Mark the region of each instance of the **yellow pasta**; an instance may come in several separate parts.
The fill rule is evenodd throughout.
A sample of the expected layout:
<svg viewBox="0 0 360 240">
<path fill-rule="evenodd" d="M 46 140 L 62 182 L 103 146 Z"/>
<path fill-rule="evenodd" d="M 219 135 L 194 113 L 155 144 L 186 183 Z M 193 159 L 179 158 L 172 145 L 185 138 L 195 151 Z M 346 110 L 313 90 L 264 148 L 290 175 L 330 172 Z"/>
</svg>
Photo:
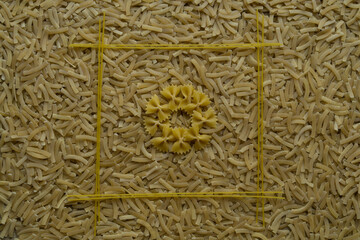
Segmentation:
<svg viewBox="0 0 360 240">
<path fill-rule="evenodd" d="M 183 154 L 191 150 L 191 146 L 194 145 L 195 150 L 202 150 L 209 142 L 212 136 L 198 133 L 203 126 L 212 128 L 216 128 L 217 119 L 215 115 L 215 111 L 211 107 L 203 113 L 202 108 L 207 107 L 210 103 L 210 99 L 203 93 L 195 90 L 192 85 L 178 86 L 171 85 L 167 87 L 160 92 L 163 97 L 169 102 L 167 103 L 161 104 L 162 100 L 157 95 L 153 95 L 147 104 L 146 109 L 146 114 L 154 114 L 151 116 L 145 116 L 144 119 L 145 128 L 148 133 L 153 136 L 154 136 L 159 128 L 162 132 L 162 136 L 156 137 L 150 140 L 153 146 L 160 151 L 165 152 L 169 151 L 174 153 Z M 191 128 L 171 128 L 168 119 L 170 113 L 181 109 L 191 116 Z M 156 117 L 157 113 L 158 120 Z"/>
<path fill-rule="evenodd" d="M 198 125 L 200 128 L 204 125 L 209 126 L 207 127 L 215 128 L 216 126 L 217 119 L 215 115 L 215 111 L 211 108 L 209 108 L 206 112 L 202 113 L 204 112 L 194 111 L 194 112 L 192 120 L 194 125 Z"/>
<path fill-rule="evenodd" d="M 152 139 L 151 142 L 157 149 L 161 151 L 166 152 L 169 150 L 169 142 L 174 140 L 173 132 L 172 132 L 171 128 L 167 125 L 163 125 L 162 128 L 162 135 L 161 137 L 157 137 Z"/>
<path fill-rule="evenodd" d="M 180 88 L 177 86 L 169 86 L 160 92 L 162 96 L 168 100 L 169 102 L 169 109 L 173 111 L 174 111 L 178 108 L 177 107 L 181 100 L 182 99 L 178 96 L 180 92 Z"/>
<path fill-rule="evenodd" d="M 158 120 L 154 118 L 145 116 L 144 119 L 145 128 L 148 133 L 153 136 L 161 125 L 163 124 Z"/>
<path fill-rule="evenodd" d="M 186 141 L 185 136 L 186 131 L 187 133 L 187 129 L 181 128 L 177 128 L 172 130 L 175 141 L 171 149 L 172 152 L 182 154 L 188 152 L 191 148 L 190 144 Z"/>
<path fill-rule="evenodd" d="M 193 141 L 195 145 L 195 149 L 198 150 L 200 150 L 204 148 L 209 142 L 212 136 L 204 134 L 203 135 L 199 134 L 199 128 L 196 124 L 195 126 L 192 126 L 185 134 L 185 140 L 190 142 Z"/>
<path fill-rule="evenodd" d="M 158 117 L 160 121 L 162 121 L 168 118 L 170 112 L 167 104 L 164 105 L 160 104 L 160 100 L 158 96 L 156 95 L 154 95 L 152 99 L 148 102 L 147 106 L 146 111 L 147 114 L 156 113 L 158 113 Z"/>
<path fill-rule="evenodd" d="M 210 104 L 210 100 L 209 99 L 205 94 L 200 92 L 195 92 L 197 93 L 193 94 L 192 102 L 195 106 L 195 109 L 198 110 L 201 108 L 199 107 L 204 107 L 209 105 Z"/>
<path fill-rule="evenodd" d="M 182 108 L 184 109 L 187 105 L 191 104 L 191 101 L 193 94 L 194 89 L 192 85 L 184 85 L 186 86 L 181 86 L 181 92 L 183 96 L 182 101 L 180 103 L 180 108 Z"/>
</svg>

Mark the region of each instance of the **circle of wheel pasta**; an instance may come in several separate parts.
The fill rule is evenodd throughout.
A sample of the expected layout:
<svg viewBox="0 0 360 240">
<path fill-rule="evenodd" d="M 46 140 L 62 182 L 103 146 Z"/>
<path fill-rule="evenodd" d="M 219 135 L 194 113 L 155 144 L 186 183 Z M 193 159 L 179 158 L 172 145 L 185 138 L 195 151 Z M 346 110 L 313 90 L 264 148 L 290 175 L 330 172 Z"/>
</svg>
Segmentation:
<svg viewBox="0 0 360 240">
<path fill-rule="evenodd" d="M 191 150 L 192 146 L 197 150 L 203 149 L 209 142 L 212 136 L 200 133 L 200 128 L 216 128 L 217 119 L 214 109 L 210 107 L 210 100 L 205 94 L 194 89 L 193 85 L 188 85 L 178 86 L 172 85 L 167 87 L 160 92 L 161 97 L 155 94 L 148 102 L 146 108 L 146 114 L 149 115 L 144 117 L 145 129 L 152 137 L 151 142 L 154 147 L 160 151 L 165 152 L 170 152 L 180 154 L 184 154 Z M 191 116 L 191 124 L 190 128 L 184 128 L 180 127 L 172 128 L 169 119 L 172 112 L 179 111 L 177 110 L 182 110 Z"/>
</svg>

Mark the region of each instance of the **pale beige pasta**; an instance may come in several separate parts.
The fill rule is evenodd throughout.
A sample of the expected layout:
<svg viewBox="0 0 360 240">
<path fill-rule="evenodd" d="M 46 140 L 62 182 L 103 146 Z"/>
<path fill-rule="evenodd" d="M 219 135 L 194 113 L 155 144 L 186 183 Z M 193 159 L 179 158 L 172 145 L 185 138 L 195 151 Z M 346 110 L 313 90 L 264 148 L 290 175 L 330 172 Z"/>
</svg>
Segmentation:
<svg viewBox="0 0 360 240">
<path fill-rule="evenodd" d="M 94 194 L 96 185 L 98 88 L 99 58 L 97 46 L 99 42 L 98 21 L 106 13 L 104 44 L 200 44 L 205 48 L 179 49 L 132 49 L 119 46 L 115 49 L 105 48 L 103 52 L 100 145 L 100 193 L 111 194 L 137 193 L 230 192 L 279 191 L 284 193 L 264 195 L 281 196 L 286 199 L 258 198 L 164 198 L 112 199 L 100 201 L 100 220 L 97 224 L 97 239 L 314 239 L 358 239 L 360 215 L 359 198 L 359 107 L 360 87 L 359 74 L 360 60 L 359 6 L 355 0 L 301 1 L 271 0 L 258 7 L 254 1 L 182 1 L 126 0 L 97 2 L 91 1 L 5 1 L 0 2 L 0 135 L 0 239 L 7 239 L 94 239 L 94 201 L 67 201 L 70 194 Z M 261 48 L 252 47 L 208 49 L 208 44 L 254 44 L 262 41 L 262 16 L 264 16 L 264 43 L 281 43 L 281 46 L 264 47 L 263 62 Z M 258 82 L 262 66 L 264 70 L 263 89 L 264 106 L 263 123 L 263 141 L 259 141 Z M 261 145 L 263 149 L 264 176 L 257 168 L 263 166 L 257 152 Z M 91 44 L 92 48 L 70 46 L 75 43 Z M 256 9 L 259 13 L 259 40 L 257 33 Z M 265 218 L 265 229 L 262 225 L 262 213 Z M 257 204 L 259 211 L 256 223 Z"/>
</svg>

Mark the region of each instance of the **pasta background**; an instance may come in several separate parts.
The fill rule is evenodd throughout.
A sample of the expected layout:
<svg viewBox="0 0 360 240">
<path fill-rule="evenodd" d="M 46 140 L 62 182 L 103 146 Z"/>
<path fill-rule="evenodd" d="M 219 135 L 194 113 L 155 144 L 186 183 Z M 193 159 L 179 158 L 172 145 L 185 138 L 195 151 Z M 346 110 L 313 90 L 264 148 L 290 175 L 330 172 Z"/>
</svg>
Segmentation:
<svg viewBox="0 0 360 240">
<path fill-rule="evenodd" d="M 360 62 L 359 4 L 355 1 L 290 1 L 276 0 L 263 2 L 222 0 L 192 1 L 61 1 L 48 0 L 44 1 L 0 1 L 0 8 L 0 173 L 0 238 L 15 237 L 22 239 L 93 239 L 94 202 L 67 202 L 66 194 L 93 194 L 95 186 L 97 49 L 68 48 L 70 43 L 98 43 L 98 17 L 102 10 L 106 11 L 105 43 L 256 43 L 256 9 L 265 16 L 265 41 L 284 43 L 282 48 L 265 48 L 264 109 L 264 188 L 269 191 L 284 191 L 285 200 L 269 199 L 265 201 L 266 228 L 255 223 L 256 198 L 240 199 L 130 199 L 102 201 L 98 238 L 103 239 L 315 239 L 359 239 L 359 130 Z M 136 50 L 105 49 L 102 97 L 102 141 L 100 181 L 102 193 L 197 191 L 256 191 L 257 157 L 257 49 Z M 145 132 L 144 124 L 147 100 L 167 86 L 190 84 L 210 98 L 218 120 L 216 128 L 200 130 L 202 134 L 211 135 L 210 143 L 201 151 L 192 150 L 184 155 L 158 152 L 151 144 L 151 136 Z M 188 121 L 180 116 L 169 119 L 176 125 Z"/>
</svg>

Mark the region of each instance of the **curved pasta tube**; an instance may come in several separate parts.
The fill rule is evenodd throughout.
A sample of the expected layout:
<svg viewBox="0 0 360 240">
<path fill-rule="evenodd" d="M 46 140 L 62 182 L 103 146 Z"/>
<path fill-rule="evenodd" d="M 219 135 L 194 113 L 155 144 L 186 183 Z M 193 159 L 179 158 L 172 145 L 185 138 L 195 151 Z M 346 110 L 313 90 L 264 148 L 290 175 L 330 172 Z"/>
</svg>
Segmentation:
<svg viewBox="0 0 360 240">
<path fill-rule="evenodd" d="M 168 100 L 169 100 L 169 109 L 172 111 L 176 110 L 179 104 L 182 99 L 179 95 L 181 89 L 177 86 L 169 86 L 160 92 L 162 96 Z"/>
<path fill-rule="evenodd" d="M 172 152 L 182 154 L 188 152 L 191 148 L 190 144 L 185 140 L 185 134 L 187 130 L 183 128 L 176 128 L 172 130 L 175 141 L 171 149 Z"/>
<path fill-rule="evenodd" d="M 199 129 L 200 128 L 204 125 L 209 126 L 207 127 L 215 128 L 216 126 L 217 119 L 214 110 L 211 108 L 210 108 L 204 113 L 201 112 L 203 111 L 194 111 L 192 117 L 192 124 L 194 125 L 198 125 Z"/>
<path fill-rule="evenodd" d="M 146 113 L 149 114 L 154 113 L 158 113 L 159 120 L 162 121 L 166 120 L 169 116 L 170 114 L 170 110 L 168 106 L 168 104 L 160 104 L 160 100 L 158 96 L 156 95 L 154 95 L 148 103 L 146 109 Z"/>
<path fill-rule="evenodd" d="M 172 129 L 168 126 L 170 125 L 163 125 L 162 128 L 162 136 L 160 137 L 156 137 L 152 139 L 151 138 L 151 143 L 159 150 L 165 152 L 167 152 L 169 149 L 169 142 L 173 141 L 174 139 L 174 137 L 172 133 Z"/>
</svg>

